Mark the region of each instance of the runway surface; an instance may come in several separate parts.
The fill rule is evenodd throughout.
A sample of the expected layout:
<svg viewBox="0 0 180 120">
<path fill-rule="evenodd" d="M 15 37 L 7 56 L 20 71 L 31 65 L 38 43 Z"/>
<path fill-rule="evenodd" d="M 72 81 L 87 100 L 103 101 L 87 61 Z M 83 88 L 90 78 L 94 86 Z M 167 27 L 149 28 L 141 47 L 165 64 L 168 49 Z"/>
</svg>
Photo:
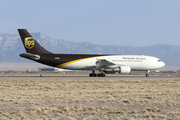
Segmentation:
<svg viewBox="0 0 180 120">
<path fill-rule="evenodd" d="M 68 79 L 72 80 L 75 79 L 73 80 L 81 79 L 79 80 L 86 79 L 91 79 L 89 80 L 98 79 L 100 80 L 101 79 L 106 79 L 108 80 L 113 79 L 111 80 L 115 79 L 113 80 L 122 79 L 124 80 L 125 79 L 136 79 L 134 80 L 139 79 L 145 80 L 154 79 L 180 79 L 180 76 L 152 76 L 148 77 L 140 76 L 115 76 L 99 77 L 90 77 L 86 76 L 88 77 L 84 76 L 60 76 L 56 77 L 48 76 L 41 76 L 43 77 L 37 76 L 29 76 L 25 77 L 27 76 L 23 77 L 25 76 L 20 77 L 16 77 L 12 76 L 14 77 L 0 77 L 0 81 L 2 79 L 63 79 L 61 80 Z"/>
</svg>

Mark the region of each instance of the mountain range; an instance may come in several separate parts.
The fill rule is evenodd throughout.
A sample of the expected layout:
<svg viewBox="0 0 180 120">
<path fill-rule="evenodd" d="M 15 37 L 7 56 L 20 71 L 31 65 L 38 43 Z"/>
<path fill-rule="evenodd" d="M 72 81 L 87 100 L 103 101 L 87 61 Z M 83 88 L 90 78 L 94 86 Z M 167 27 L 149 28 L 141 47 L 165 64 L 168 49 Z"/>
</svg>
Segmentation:
<svg viewBox="0 0 180 120">
<path fill-rule="evenodd" d="M 41 45 L 46 49 L 51 52 L 56 53 L 60 53 L 65 54 L 63 53 L 76 54 L 119 54 L 140 55 L 147 55 L 157 57 L 159 58 L 167 64 L 165 65 L 174 66 L 180 66 L 180 46 L 176 45 L 175 46 L 171 45 L 163 44 L 159 44 L 150 46 L 138 47 L 125 46 L 109 45 L 99 45 L 93 44 L 89 42 L 84 42 L 80 43 L 65 41 L 66 40 L 55 39 L 44 34 L 40 33 L 32 33 L 32 34 Z M 0 62 L 32 62 L 29 60 L 27 60 L 18 56 L 20 55 L 18 54 L 25 53 L 25 50 L 20 39 L 19 34 L 0 34 Z"/>
</svg>

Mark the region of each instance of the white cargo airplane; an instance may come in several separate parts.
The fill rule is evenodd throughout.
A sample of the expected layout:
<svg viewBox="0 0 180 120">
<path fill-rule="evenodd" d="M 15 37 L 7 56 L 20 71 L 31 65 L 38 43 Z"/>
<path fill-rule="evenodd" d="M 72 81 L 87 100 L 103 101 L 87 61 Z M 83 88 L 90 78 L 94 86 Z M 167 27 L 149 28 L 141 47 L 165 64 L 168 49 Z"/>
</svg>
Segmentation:
<svg viewBox="0 0 180 120">
<path fill-rule="evenodd" d="M 20 54 L 20 56 L 40 63 L 58 68 L 73 70 L 92 70 L 92 73 L 89 74 L 89 77 L 97 77 L 95 76 L 101 77 L 105 77 L 105 73 L 108 74 L 113 74 L 117 72 L 122 73 L 129 73 L 132 71 L 146 71 L 146 77 L 150 76 L 149 75 L 150 70 L 154 70 L 162 67 L 166 64 L 159 59 L 155 57 L 142 55 L 108 55 L 88 54 L 54 54 L 44 49 L 35 39 L 26 29 L 18 29 L 20 35 L 24 46 L 26 51 L 26 53 Z M 95 72 L 97 70 L 101 72 L 97 74 Z"/>
</svg>

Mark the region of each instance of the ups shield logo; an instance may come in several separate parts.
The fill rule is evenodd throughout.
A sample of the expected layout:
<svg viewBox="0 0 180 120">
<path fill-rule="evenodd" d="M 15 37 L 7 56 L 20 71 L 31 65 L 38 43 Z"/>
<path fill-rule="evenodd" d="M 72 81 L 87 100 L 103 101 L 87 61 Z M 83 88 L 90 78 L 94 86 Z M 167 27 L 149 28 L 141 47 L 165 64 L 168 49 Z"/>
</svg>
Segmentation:
<svg viewBox="0 0 180 120">
<path fill-rule="evenodd" d="M 33 48 L 35 44 L 35 41 L 33 37 L 29 37 L 25 38 L 25 47 L 29 49 Z"/>
</svg>

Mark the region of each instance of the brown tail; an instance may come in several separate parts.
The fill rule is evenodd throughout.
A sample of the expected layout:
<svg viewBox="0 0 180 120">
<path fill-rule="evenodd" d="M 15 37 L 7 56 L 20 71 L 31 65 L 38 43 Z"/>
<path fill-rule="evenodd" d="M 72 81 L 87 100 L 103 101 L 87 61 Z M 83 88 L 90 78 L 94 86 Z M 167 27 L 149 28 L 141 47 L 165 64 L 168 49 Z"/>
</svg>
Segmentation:
<svg viewBox="0 0 180 120">
<path fill-rule="evenodd" d="M 24 46 L 27 53 L 38 54 L 52 54 L 52 53 L 44 49 L 35 39 L 26 29 L 18 29 L 18 31 Z"/>
</svg>

